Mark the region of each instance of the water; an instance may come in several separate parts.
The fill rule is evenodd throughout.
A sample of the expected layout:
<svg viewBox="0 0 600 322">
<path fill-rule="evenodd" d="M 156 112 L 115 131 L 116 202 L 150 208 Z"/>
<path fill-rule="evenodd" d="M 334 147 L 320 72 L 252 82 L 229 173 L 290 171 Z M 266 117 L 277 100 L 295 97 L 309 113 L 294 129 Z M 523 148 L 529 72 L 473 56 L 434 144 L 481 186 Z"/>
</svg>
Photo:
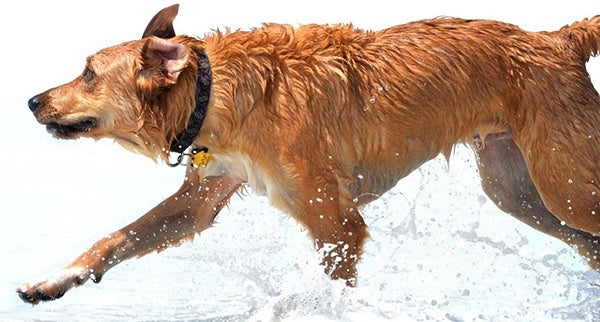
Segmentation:
<svg viewBox="0 0 600 322">
<path fill-rule="evenodd" d="M 16 166 L 15 170 L 27 170 L 43 177 L 38 187 L 31 187 L 31 180 L 14 180 L 12 193 L 7 198 L 9 213 L 2 228 L 2 252 L 5 264 L 1 278 L 0 319 L 40 321 L 73 320 L 141 320 L 271 321 L 318 320 L 326 321 L 399 320 L 442 320 L 461 321 L 484 320 L 594 320 L 600 312 L 600 275 L 587 267 L 575 252 L 559 242 L 537 232 L 499 211 L 481 192 L 473 159 L 468 148 L 459 147 L 449 169 L 442 158 L 429 162 L 388 193 L 361 211 L 372 232 L 359 271 L 359 286 L 352 289 L 325 276 L 305 230 L 285 215 L 270 208 L 266 199 L 252 195 L 234 197 L 229 208 L 219 215 L 217 224 L 190 243 L 119 265 L 107 273 L 100 284 L 89 283 L 67 293 L 61 300 L 32 306 L 20 302 L 14 290 L 19 284 L 51 272 L 67 263 L 97 239 L 127 223 L 177 188 L 180 177 L 178 171 L 151 164 L 102 141 L 98 142 L 65 143 L 64 149 L 77 157 L 50 159 L 38 174 L 27 164 Z M 105 153 L 113 153 L 112 162 L 98 157 Z M 37 196 L 37 204 L 29 200 L 31 196 Z"/>
</svg>

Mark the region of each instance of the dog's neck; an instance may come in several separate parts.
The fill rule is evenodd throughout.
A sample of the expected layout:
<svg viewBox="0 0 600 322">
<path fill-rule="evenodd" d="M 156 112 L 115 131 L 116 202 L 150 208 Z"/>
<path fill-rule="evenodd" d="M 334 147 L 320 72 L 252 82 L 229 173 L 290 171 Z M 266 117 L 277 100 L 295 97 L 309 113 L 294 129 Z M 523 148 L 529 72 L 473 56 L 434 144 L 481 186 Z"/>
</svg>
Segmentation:
<svg viewBox="0 0 600 322">
<path fill-rule="evenodd" d="M 196 60 L 198 68 L 195 95 L 195 106 L 194 110 L 191 114 L 188 122 L 186 128 L 177 135 L 175 139 L 172 140 L 170 147 L 170 152 L 182 153 L 189 147 L 190 147 L 200 131 L 205 118 L 209 102 L 212 77 L 211 69 L 209 59 L 204 51 L 198 51 Z"/>
</svg>

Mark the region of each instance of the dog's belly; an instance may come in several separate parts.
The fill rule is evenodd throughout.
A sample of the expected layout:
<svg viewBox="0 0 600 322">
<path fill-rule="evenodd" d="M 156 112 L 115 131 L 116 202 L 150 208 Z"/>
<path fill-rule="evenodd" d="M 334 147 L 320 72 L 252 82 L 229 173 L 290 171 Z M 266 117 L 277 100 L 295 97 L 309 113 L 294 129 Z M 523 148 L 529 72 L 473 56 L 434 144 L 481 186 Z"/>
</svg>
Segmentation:
<svg viewBox="0 0 600 322">
<path fill-rule="evenodd" d="M 418 168 L 424 163 L 435 157 L 447 147 L 442 142 L 428 141 L 413 133 L 394 133 L 390 131 L 380 133 L 376 139 L 371 139 L 346 149 L 345 155 L 360 156 L 356 159 L 351 161 L 347 157 L 344 166 L 347 173 L 352 179 L 351 193 L 353 198 L 357 198 L 359 203 L 363 204 L 375 199 L 392 188 L 403 178 Z M 371 144 L 375 141 L 379 144 Z"/>
<path fill-rule="evenodd" d="M 352 172 L 353 182 L 350 189 L 356 202 L 359 204 L 365 204 L 376 199 L 395 186 L 398 182 L 401 179 L 412 172 L 418 165 L 415 168 L 411 167 L 406 167 L 402 164 L 388 165 L 386 163 L 384 167 L 356 166 Z"/>
</svg>

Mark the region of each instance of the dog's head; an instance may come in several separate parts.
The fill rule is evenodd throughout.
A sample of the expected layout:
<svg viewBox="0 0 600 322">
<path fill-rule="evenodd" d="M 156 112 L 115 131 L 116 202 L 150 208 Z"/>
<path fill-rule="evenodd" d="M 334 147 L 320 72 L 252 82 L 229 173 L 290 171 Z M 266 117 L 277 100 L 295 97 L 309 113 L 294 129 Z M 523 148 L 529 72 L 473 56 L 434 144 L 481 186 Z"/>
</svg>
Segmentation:
<svg viewBox="0 0 600 322">
<path fill-rule="evenodd" d="M 165 131 L 165 125 L 160 123 L 160 118 L 169 112 L 155 110 L 156 106 L 147 102 L 161 99 L 160 95 L 177 83 L 178 79 L 190 60 L 190 48 L 176 39 L 172 24 L 179 7 L 174 5 L 159 12 L 149 23 L 141 40 L 128 42 L 101 50 L 88 58 L 82 74 L 70 82 L 30 98 L 28 104 L 38 121 L 46 126 L 49 132 L 58 138 L 73 139 L 81 137 L 102 138 L 113 138 L 126 147 L 143 153 L 157 155 L 150 150 L 159 150 L 168 145 L 169 135 L 163 134 L 162 142 L 149 142 L 148 136 L 150 132 Z M 150 148 L 148 144 L 161 145 L 165 146 Z"/>
</svg>

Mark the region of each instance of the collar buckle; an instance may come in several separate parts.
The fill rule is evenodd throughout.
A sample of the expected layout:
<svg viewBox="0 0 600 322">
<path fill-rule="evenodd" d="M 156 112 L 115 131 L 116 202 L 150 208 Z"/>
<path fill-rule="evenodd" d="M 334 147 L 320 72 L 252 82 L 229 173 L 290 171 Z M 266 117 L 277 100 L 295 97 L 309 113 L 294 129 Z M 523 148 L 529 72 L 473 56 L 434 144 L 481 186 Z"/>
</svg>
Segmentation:
<svg viewBox="0 0 600 322">
<path fill-rule="evenodd" d="M 174 163 L 168 162 L 166 163 L 171 167 L 176 167 L 181 165 L 186 167 L 189 166 L 197 168 L 206 168 L 212 157 L 212 154 L 208 153 L 208 148 L 204 147 L 198 147 L 191 150 L 190 153 L 182 152 L 178 155 L 176 160 Z M 188 161 L 184 163 L 184 157 L 188 157 Z"/>
</svg>

